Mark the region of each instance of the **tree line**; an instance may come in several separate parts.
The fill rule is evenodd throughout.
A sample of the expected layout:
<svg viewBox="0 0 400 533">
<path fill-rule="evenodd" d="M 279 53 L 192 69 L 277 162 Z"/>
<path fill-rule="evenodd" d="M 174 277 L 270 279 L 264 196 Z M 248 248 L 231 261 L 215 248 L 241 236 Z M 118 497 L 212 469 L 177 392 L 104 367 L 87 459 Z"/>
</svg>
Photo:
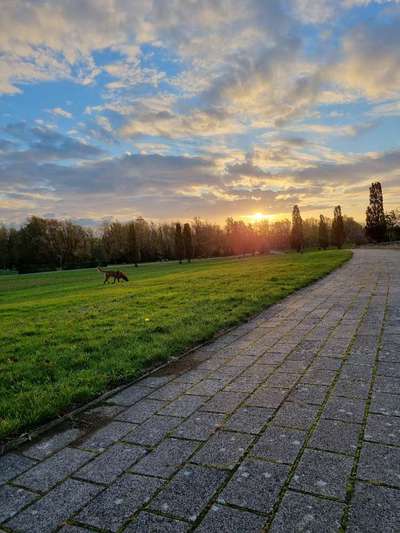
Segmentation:
<svg viewBox="0 0 400 533">
<path fill-rule="evenodd" d="M 156 223 L 139 218 L 124 223 L 116 221 L 104 223 L 98 230 L 87 228 L 67 220 L 48 219 L 32 216 L 18 229 L 0 225 L 0 269 L 30 272 L 60 268 L 64 269 L 126 263 L 137 265 L 141 262 L 164 261 L 169 260 L 190 261 L 195 258 L 220 257 L 224 256 L 267 253 L 271 250 L 286 250 L 291 248 L 301 252 L 305 248 L 318 248 L 325 249 L 331 246 L 342 247 L 345 242 L 358 245 L 371 240 L 400 239 L 400 212 L 384 213 L 382 192 L 379 184 L 372 184 L 365 228 L 351 217 L 343 215 L 340 206 L 335 207 L 332 219 L 324 216 L 302 219 L 299 207 L 294 205 L 291 221 L 287 219 L 272 221 L 266 219 L 251 223 L 229 217 L 223 227 L 196 217 L 191 223 Z"/>
</svg>

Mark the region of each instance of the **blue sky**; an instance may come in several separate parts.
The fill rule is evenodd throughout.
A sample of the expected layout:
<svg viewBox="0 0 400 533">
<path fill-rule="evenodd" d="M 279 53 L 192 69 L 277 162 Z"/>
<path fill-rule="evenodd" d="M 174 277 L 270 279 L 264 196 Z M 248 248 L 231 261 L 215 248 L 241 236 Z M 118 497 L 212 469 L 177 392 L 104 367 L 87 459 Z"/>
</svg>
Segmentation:
<svg viewBox="0 0 400 533">
<path fill-rule="evenodd" d="M 276 218 L 289 215 L 293 204 L 299 204 L 303 216 L 331 215 L 334 205 L 341 204 L 345 213 L 363 221 L 370 181 L 381 180 L 387 210 L 400 207 L 400 1 L 378 0 L 112 0 L 5 1 L 0 22 L 0 222 L 18 224 L 31 215 L 78 219 L 94 225 L 111 218 L 125 220 L 140 216 L 156 220 L 191 220 L 195 215 L 220 222 L 230 215 L 250 220 L 257 212 Z"/>
</svg>

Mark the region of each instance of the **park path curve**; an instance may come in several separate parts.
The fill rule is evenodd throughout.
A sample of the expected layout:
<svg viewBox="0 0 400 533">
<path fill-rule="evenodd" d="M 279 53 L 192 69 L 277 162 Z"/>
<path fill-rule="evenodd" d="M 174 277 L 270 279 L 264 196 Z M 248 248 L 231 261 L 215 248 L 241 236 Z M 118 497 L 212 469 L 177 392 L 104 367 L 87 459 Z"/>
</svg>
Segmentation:
<svg viewBox="0 0 400 533">
<path fill-rule="evenodd" d="M 400 252 L 392 250 L 359 249 L 348 264 L 309 287 L 298 292 L 206 346 L 121 391 L 85 415 L 80 422 L 100 421 L 98 427 L 84 431 L 85 424 L 71 425 L 36 442 L 0 457 L 0 531 L 84 533 L 88 531 L 127 532 L 250 532 L 267 531 L 287 533 L 296 531 L 325 532 L 392 532 L 400 530 Z"/>
</svg>

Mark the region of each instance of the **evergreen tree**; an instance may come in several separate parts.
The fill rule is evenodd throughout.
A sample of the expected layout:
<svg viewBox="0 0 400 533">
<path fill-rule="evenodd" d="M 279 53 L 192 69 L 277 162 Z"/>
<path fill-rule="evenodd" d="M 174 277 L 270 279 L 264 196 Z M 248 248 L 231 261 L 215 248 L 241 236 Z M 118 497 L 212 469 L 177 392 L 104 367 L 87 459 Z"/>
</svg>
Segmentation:
<svg viewBox="0 0 400 533">
<path fill-rule="evenodd" d="M 296 250 L 298 252 L 302 251 L 304 247 L 303 222 L 300 213 L 299 207 L 296 204 L 293 208 L 292 217 L 292 223 L 290 243 L 291 243 L 291 248 Z"/>
<path fill-rule="evenodd" d="M 339 249 L 341 249 L 345 241 L 345 234 L 343 217 L 341 211 L 341 206 L 339 205 L 334 208 L 334 218 L 332 224 L 332 243 Z"/>
<path fill-rule="evenodd" d="M 175 253 L 177 260 L 178 258 L 180 265 L 182 262 L 182 260 L 184 256 L 184 244 L 181 225 L 180 223 L 176 223 L 175 230 Z"/>
<path fill-rule="evenodd" d="M 329 237 L 328 226 L 326 222 L 325 218 L 321 213 L 320 218 L 318 232 L 319 247 L 324 250 L 328 249 L 329 243 Z"/>
<path fill-rule="evenodd" d="M 184 255 L 188 262 L 190 263 L 193 256 L 193 247 L 192 234 L 190 224 L 186 223 L 184 224 L 183 233 L 184 251 Z"/>
<path fill-rule="evenodd" d="M 128 260 L 134 263 L 135 267 L 138 267 L 139 256 L 139 252 L 136 232 L 135 223 L 132 221 L 127 224 L 127 238 Z"/>
<path fill-rule="evenodd" d="M 369 240 L 376 242 L 381 242 L 385 240 L 387 227 L 383 204 L 383 199 L 382 188 L 380 182 L 371 183 L 370 190 L 370 196 L 369 205 L 366 212 L 366 235 Z"/>
</svg>

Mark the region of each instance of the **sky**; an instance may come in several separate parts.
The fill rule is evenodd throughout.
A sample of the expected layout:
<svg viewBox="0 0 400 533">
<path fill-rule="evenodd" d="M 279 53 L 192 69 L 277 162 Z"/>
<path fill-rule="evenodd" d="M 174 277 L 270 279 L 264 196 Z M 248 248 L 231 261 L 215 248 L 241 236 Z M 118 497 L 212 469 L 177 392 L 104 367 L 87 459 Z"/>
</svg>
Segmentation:
<svg viewBox="0 0 400 533">
<path fill-rule="evenodd" d="M 0 37 L 0 222 L 16 226 L 32 215 L 72 219 L 86 225 L 96 225 L 107 219 L 129 220 L 138 216 L 157 221 L 189 220 L 196 216 L 221 223 L 229 216 L 251 221 L 264 216 L 272 220 L 289 216 L 293 205 L 299 204 L 303 218 L 323 214 L 331 216 L 334 206 L 341 203 L 343 212 L 363 222 L 370 181 L 381 180 L 386 210 L 400 208 L 400 0 L 1 0 Z"/>
</svg>

